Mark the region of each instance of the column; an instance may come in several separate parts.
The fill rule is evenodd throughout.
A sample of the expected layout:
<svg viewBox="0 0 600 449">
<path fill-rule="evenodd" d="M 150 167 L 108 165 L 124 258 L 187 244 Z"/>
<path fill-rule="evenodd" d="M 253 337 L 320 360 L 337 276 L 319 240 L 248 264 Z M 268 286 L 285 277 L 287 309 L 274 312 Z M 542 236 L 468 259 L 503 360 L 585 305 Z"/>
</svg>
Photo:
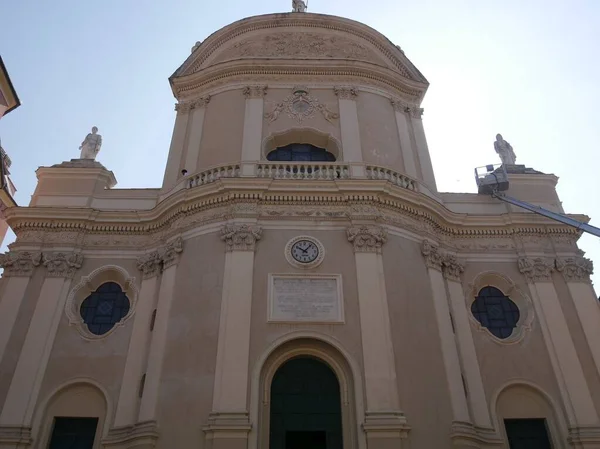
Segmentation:
<svg viewBox="0 0 600 449">
<path fill-rule="evenodd" d="M 533 258 L 521 257 L 518 262 L 519 271 L 524 274 L 527 280 L 536 312 L 557 380 L 568 418 L 568 424 L 572 431 L 585 427 L 595 427 L 600 424 L 578 356 L 552 280 L 553 261 L 541 257 Z M 593 447 L 585 445 L 581 447 Z"/>
<path fill-rule="evenodd" d="M 175 294 L 175 285 L 177 264 L 180 254 L 183 250 L 183 240 L 178 237 L 161 250 L 160 256 L 163 270 L 158 295 L 157 311 L 153 332 L 152 330 L 146 373 L 145 384 L 138 417 L 138 422 L 156 421 L 156 414 L 162 370 L 167 338 L 171 307 Z"/>
<path fill-rule="evenodd" d="M 591 352 L 598 372 L 600 373 L 600 345 L 596 344 L 600 341 L 600 304 L 596 296 L 590 280 L 590 275 L 593 274 L 593 264 L 591 260 L 578 256 L 569 258 L 560 258 L 556 260 L 556 267 L 563 275 L 568 287 Z"/>
<path fill-rule="evenodd" d="M 6 284 L 0 298 L 0 362 L 1 362 L 14 326 L 22 302 L 31 276 L 35 267 L 39 266 L 41 262 L 41 253 L 34 253 L 25 251 L 21 252 L 17 252 L 11 251 L 6 254 L 0 255 L 0 265 L 4 270 L 2 275 L 5 279 Z"/>
<path fill-rule="evenodd" d="M 425 260 L 432 289 L 435 312 L 438 326 L 443 359 L 447 378 L 453 416 L 453 421 L 461 423 L 471 423 L 463 383 L 459 357 L 455 341 L 455 337 L 452 325 L 446 290 L 442 273 L 442 268 L 444 256 L 438 247 L 432 245 L 429 241 L 425 240 L 422 245 L 422 254 Z"/>
<path fill-rule="evenodd" d="M 408 124 L 409 117 L 407 110 L 410 110 L 408 105 L 401 100 L 397 99 L 391 99 L 391 103 L 395 112 L 395 116 L 397 125 L 402 155 L 406 174 L 411 177 L 418 179 L 419 177 L 417 171 L 414 152 L 412 146 Z"/>
<path fill-rule="evenodd" d="M 154 251 L 139 258 L 137 264 L 138 268 L 142 273 L 142 281 L 139 296 L 137 301 L 133 325 L 124 372 L 119 395 L 114 423 L 114 427 L 121 427 L 134 425 L 137 420 L 138 395 L 140 386 L 140 382 L 144 372 L 146 358 L 151 332 L 151 323 L 152 315 L 155 305 L 156 290 L 158 285 L 158 278 L 162 262 L 158 251 Z"/>
<path fill-rule="evenodd" d="M 192 105 L 192 109 L 190 113 L 190 121 L 188 143 L 187 141 L 185 160 L 183 168 L 187 170 L 189 174 L 192 174 L 199 170 L 198 163 L 205 112 L 211 97 L 209 96 L 211 95 L 195 100 Z"/>
<path fill-rule="evenodd" d="M 431 159 L 426 140 L 422 119 L 423 109 L 416 106 L 410 106 L 407 110 L 411 117 L 411 121 L 416 147 L 421 169 L 421 174 L 423 181 L 433 192 L 437 191 L 436 183 Z"/>
<path fill-rule="evenodd" d="M 255 163 L 261 160 L 263 122 L 264 98 L 267 90 L 267 86 L 246 86 L 243 91 L 244 96 L 246 97 L 242 148 L 242 176 L 254 176 Z"/>
<path fill-rule="evenodd" d="M 387 239 L 387 232 L 382 228 L 371 224 L 347 228 L 347 237 L 354 247 L 363 355 L 366 402 L 365 422 L 363 427 L 367 435 L 369 449 L 394 446 L 400 447 L 401 443 L 400 439 L 406 438 L 408 428 L 404 414 L 400 410 L 398 396 L 394 353 L 391 332 L 382 257 L 382 247 Z"/>
<path fill-rule="evenodd" d="M 468 315 L 469 311 L 466 306 L 464 293 L 460 279 L 461 274 L 464 270 L 463 265 L 452 255 L 444 255 L 442 264 L 443 274 L 446 280 L 452 316 L 454 320 L 455 340 L 457 344 L 464 377 L 468 392 L 467 399 L 475 426 L 489 430 L 493 428 L 491 421 L 487 400 L 484 388 Z"/>
<path fill-rule="evenodd" d="M 262 229 L 251 224 L 231 224 L 223 227 L 221 238 L 226 243 L 226 251 L 220 319 L 212 412 L 205 430 L 207 440 L 212 440 L 212 448 L 246 448 L 250 424 L 248 418 L 248 380 L 250 335 L 254 253 L 256 242 L 261 239 Z"/>
<path fill-rule="evenodd" d="M 31 427 L 32 418 L 39 391 L 45 372 L 72 279 L 74 272 L 82 266 L 83 256 L 78 253 L 59 253 L 44 253 L 42 260 L 47 272 L 29 327 L 8 392 L 0 418 L 0 426 L 26 429 Z"/>
<path fill-rule="evenodd" d="M 350 164 L 350 168 L 352 176 L 364 177 L 366 173 L 362 163 L 363 159 L 361 145 L 356 99 L 358 92 L 356 88 L 349 86 L 335 86 L 334 91 L 338 98 L 339 104 L 339 109 L 342 147 L 343 161 Z"/>
<path fill-rule="evenodd" d="M 162 187 L 163 190 L 168 190 L 175 186 L 181 174 L 181 160 L 183 156 L 188 120 L 192 107 L 192 103 L 178 103 L 175 107 L 177 113 L 167 162 Z"/>
</svg>

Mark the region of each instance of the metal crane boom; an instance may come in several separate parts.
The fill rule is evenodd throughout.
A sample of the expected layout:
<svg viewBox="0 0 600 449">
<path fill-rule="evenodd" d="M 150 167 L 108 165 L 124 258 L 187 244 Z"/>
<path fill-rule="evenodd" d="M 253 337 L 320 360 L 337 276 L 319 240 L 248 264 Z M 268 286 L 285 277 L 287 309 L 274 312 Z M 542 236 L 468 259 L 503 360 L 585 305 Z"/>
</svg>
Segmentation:
<svg viewBox="0 0 600 449">
<path fill-rule="evenodd" d="M 582 231 L 586 232 L 600 238 L 600 228 L 599 228 L 569 217 L 562 214 L 553 212 L 543 208 L 517 199 L 506 195 L 497 191 L 492 192 L 492 197 L 493 197 L 513 205 L 523 208 L 532 212 L 546 217 L 576 228 Z"/>
</svg>

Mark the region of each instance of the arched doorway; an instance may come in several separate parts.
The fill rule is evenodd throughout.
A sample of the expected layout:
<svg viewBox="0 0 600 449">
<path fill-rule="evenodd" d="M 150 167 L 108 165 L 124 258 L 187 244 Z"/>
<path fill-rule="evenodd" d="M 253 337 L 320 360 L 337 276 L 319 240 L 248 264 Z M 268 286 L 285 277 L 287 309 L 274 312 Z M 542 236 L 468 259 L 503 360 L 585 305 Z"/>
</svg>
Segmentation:
<svg viewBox="0 0 600 449">
<path fill-rule="evenodd" d="M 318 359 L 310 357 L 297 357 L 285 362 L 275 373 L 271 386 L 270 428 L 269 449 L 301 449 L 310 447 L 312 449 L 343 449 L 340 387 L 337 377 L 330 367 Z"/>
</svg>

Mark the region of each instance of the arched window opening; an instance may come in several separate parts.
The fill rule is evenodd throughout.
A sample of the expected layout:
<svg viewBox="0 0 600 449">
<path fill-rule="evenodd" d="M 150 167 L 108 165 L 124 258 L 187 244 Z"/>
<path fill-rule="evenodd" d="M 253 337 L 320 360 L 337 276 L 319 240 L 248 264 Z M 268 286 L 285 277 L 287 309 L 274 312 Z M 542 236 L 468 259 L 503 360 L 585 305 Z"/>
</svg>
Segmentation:
<svg viewBox="0 0 600 449">
<path fill-rule="evenodd" d="M 109 331 L 128 314 L 130 307 L 130 302 L 120 285 L 114 282 L 106 282 L 101 285 L 82 302 L 80 309 L 80 315 L 90 332 L 96 335 L 103 335 Z"/>
<path fill-rule="evenodd" d="M 301 449 L 309 447 L 313 449 L 343 449 L 340 387 L 336 374 L 324 363 L 312 357 L 300 357 L 289 360 L 278 369 L 273 378 L 271 386 L 270 433 L 270 449 Z"/>
<path fill-rule="evenodd" d="M 509 297 L 505 295 L 497 288 L 490 286 L 486 286 L 480 290 L 478 295 L 475 299 L 471 306 L 471 311 L 476 320 L 484 327 L 488 329 L 493 335 L 500 339 L 505 339 L 511 336 L 518 323 L 520 316 L 520 312 L 517 306 Z"/>
<path fill-rule="evenodd" d="M 293 143 L 278 148 L 268 153 L 267 160 L 271 161 L 304 162 L 335 162 L 336 160 L 335 156 L 331 153 L 322 148 L 309 144 L 303 144 Z"/>
</svg>

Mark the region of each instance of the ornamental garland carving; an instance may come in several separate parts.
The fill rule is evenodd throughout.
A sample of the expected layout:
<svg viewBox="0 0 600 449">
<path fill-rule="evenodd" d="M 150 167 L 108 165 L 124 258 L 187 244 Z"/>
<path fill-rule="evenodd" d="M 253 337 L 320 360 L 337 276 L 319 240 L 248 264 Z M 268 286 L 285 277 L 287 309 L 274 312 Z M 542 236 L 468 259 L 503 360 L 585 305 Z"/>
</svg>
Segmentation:
<svg viewBox="0 0 600 449">
<path fill-rule="evenodd" d="M 205 107 L 209 104 L 211 98 L 212 97 L 209 95 L 191 101 L 181 102 L 175 104 L 175 110 L 183 113 L 187 113 L 194 109 L 199 109 Z"/>
<path fill-rule="evenodd" d="M 147 279 L 157 275 L 162 271 L 177 263 L 179 258 L 179 254 L 183 252 L 183 240 L 180 236 L 175 239 L 163 247 L 144 255 L 140 256 L 137 260 L 137 267 L 142 273 L 143 279 Z"/>
<path fill-rule="evenodd" d="M 267 86 L 265 85 L 263 86 L 246 86 L 243 90 L 243 95 L 248 99 L 257 99 L 263 98 L 266 94 L 267 90 Z"/>
<path fill-rule="evenodd" d="M 183 250 L 183 240 L 181 237 L 177 237 L 177 238 L 169 243 L 165 246 L 161 256 L 163 267 L 163 269 L 166 269 L 178 262 L 179 255 Z"/>
<path fill-rule="evenodd" d="M 354 252 L 368 252 L 381 253 L 382 247 L 387 241 L 387 231 L 383 228 L 379 226 L 365 226 L 353 227 L 347 228 L 347 237 L 349 242 L 353 243 L 354 248 Z"/>
<path fill-rule="evenodd" d="M 262 233 L 262 227 L 245 224 L 230 224 L 224 226 L 221 230 L 221 238 L 226 244 L 226 251 L 255 251 L 256 242 L 261 239 Z"/>
<path fill-rule="evenodd" d="M 446 254 L 442 262 L 442 271 L 444 275 L 447 279 L 452 280 L 459 281 L 461 275 L 464 271 L 464 265 L 459 261 L 455 255 Z"/>
<path fill-rule="evenodd" d="M 43 264 L 47 270 L 47 276 L 52 277 L 64 277 L 71 278 L 77 269 L 81 268 L 83 261 L 83 256 L 81 253 L 73 252 L 70 253 L 60 252 L 54 253 L 43 253 Z"/>
<path fill-rule="evenodd" d="M 560 258 L 555 260 L 555 266 L 557 270 L 563 274 L 565 281 L 570 282 L 590 282 L 590 277 L 593 273 L 593 262 L 589 259 L 582 257 L 572 257 L 570 258 Z"/>
<path fill-rule="evenodd" d="M 421 251 L 426 263 L 427 267 L 442 271 L 443 256 L 438 246 L 434 246 L 430 241 L 424 240 L 421 247 Z"/>
<path fill-rule="evenodd" d="M 283 112 L 289 117 L 301 123 L 305 120 L 313 118 L 318 111 L 328 122 L 333 123 L 334 120 L 339 118 L 339 114 L 330 110 L 327 106 L 319 102 L 317 98 L 310 96 L 307 87 L 298 86 L 293 88 L 293 94 L 289 95 L 281 102 L 275 105 L 272 111 L 264 114 L 264 118 L 269 120 L 269 123 L 276 121 Z"/>
<path fill-rule="evenodd" d="M 421 251 L 426 263 L 427 267 L 441 271 L 446 279 L 457 281 L 460 281 L 460 277 L 464 270 L 464 265 L 458 260 L 456 256 L 441 250 L 438 246 L 433 244 L 428 240 L 424 240 L 421 247 Z"/>
<path fill-rule="evenodd" d="M 162 261 L 158 251 L 152 251 L 152 252 L 139 257 L 137 260 L 137 267 L 142 273 L 142 279 L 146 279 L 150 278 L 159 274 L 161 269 Z"/>
<path fill-rule="evenodd" d="M 334 91 L 336 95 L 339 99 L 355 100 L 358 94 L 358 89 L 352 86 L 335 86 Z"/>
<path fill-rule="evenodd" d="M 14 276 L 22 276 L 27 277 L 32 275 L 34 268 L 40 265 L 42 256 L 40 252 L 18 251 L 11 251 L 4 254 L 0 254 L 0 265 L 4 270 L 3 277 Z"/>
<path fill-rule="evenodd" d="M 549 259 L 541 257 L 531 258 L 521 257 L 518 261 L 518 267 L 520 272 L 525 275 L 529 282 L 550 281 L 552 272 L 554 269 L 554 263 Z"/>
</svg>

